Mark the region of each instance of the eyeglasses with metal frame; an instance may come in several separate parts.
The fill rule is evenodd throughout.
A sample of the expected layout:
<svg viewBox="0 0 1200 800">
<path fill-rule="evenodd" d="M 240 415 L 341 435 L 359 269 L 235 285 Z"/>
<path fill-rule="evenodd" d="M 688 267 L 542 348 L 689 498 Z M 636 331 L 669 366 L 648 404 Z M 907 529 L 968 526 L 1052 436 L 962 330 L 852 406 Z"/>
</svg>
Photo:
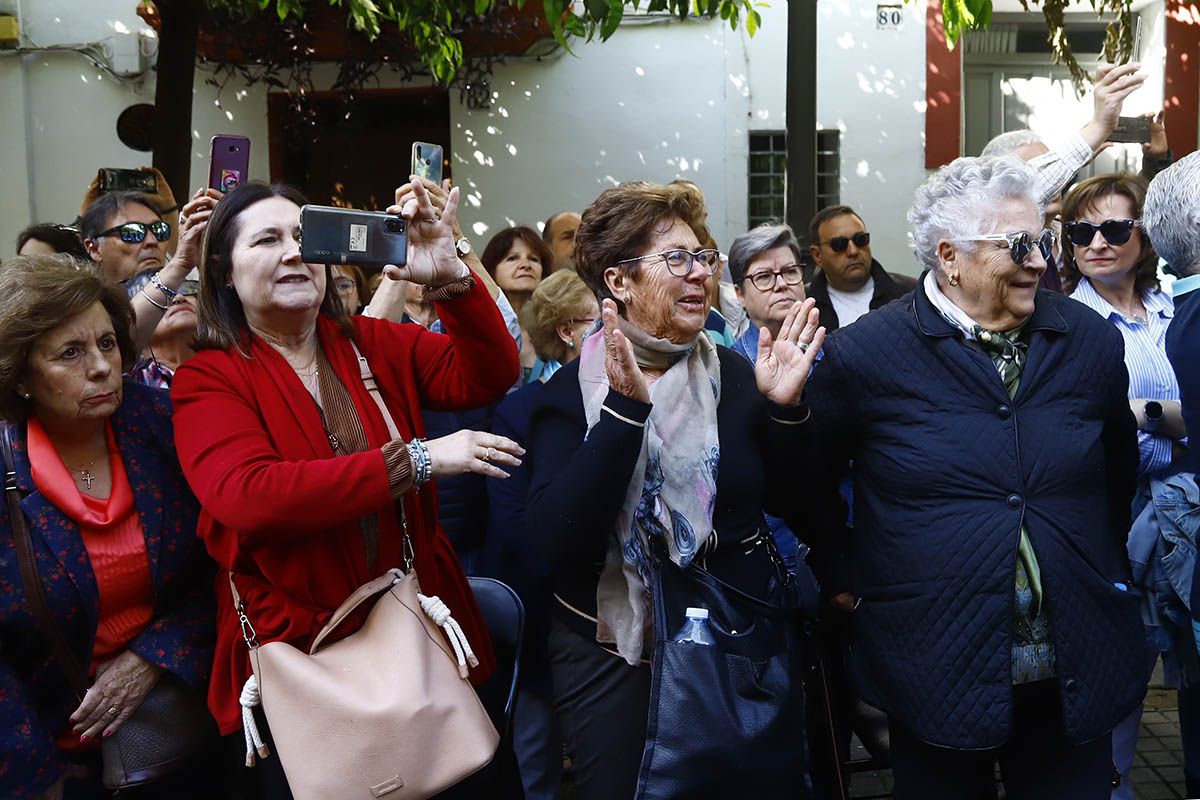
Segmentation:
<svg viewBox="0 0 1200 800">
<path fill-rule="evenodd" d="M 849 237 L 843 236 L 832 237 L 830 240 L 817 242 L 818 245 L 828 245 L 833 252 L 838 253 L 845 252 L 852 241 L 856 248 L 862 248 L 870 244 L 871 234 L 866 231 L 861 231 Z"/>
<path fill-rule="evenodd" d="M 1093 241 L 1098 230 L 1109 245 L 1118 246 L 1125 244 L 1130 240 L 1134 228 L 1141 225 L 1141 220 L 1125 218 L 1127 219 L 1107 219 L 1098 224 L 1080 220 L 1072 220 L 1064 224 L 1064 231 L 1069 241 L 1074 245 L 1080 247 L 1088 247 Z"/>
<path fill-rule="evenodd" d="M 757 290 L 765 292 L 773 290 L 778 279 L 782 279 L 785 284 L 794 286 L 803 283 L 803 271 L 800 265 L 793 263 L 776 270 L 764 270 L 745 276 L 744 280 L 748 280 Z"/>
<path fill-rule="evenodd" d="M 694 252 L 683 249 L 672 249 L 666 251 L 629 258 L 617 261 L 616 265 L 660 257 L 666 265 L 669 272 L 678 277 L 685 277 L 690 274 L 694 263 L 699 263 L 708 275 L 713 275 L 720 267 L 720 251 L 713 249 L 704 249 Z"/>
<path fill-rule="evenodd" d="M 153 234 L 158 242 L 165 243 L 170 239 L 170 225 L 164 221 L 157 221 L 151 223 L 129 222 L 118 225 L 97 234 L 94 238 L 98 239 L 103 237 L 117 235 L 124 243 L 140 243 L 144 241 L 148 232 Z"/>
<path fill-rule="evenodd" d="M 1052 257 L 1054 244 L 1057 239 L 1055 232 L 1050 229 L 1043 229 L 1036 238 L 1026 231 L 1008 233 L 986 234 L 981 234 L 957 238 L 957 241 L 984 241 L 1005 242 L 1008 246 L 1010 257 L 1015 265 L 1024 266 L 1032 252 L 1035 243 L 1041 253 L 1043 259 L 1048 260 Z"/>
</svg>

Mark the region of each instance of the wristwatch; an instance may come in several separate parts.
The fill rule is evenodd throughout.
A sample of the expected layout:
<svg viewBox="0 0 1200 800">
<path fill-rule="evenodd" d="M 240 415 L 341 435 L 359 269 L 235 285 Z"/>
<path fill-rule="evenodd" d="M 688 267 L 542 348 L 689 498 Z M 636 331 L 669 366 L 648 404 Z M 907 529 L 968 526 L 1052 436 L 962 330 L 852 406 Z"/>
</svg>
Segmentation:
<svg viewBox="0 0 1200 800">
<path fill-rule="evenodd" d="M 469 240 L 465 237 L 461 237 L 455 242 L 455 247 L 460 257 L 468 255 L 472 250 Z"/>
<path fill-rule="evenodd" d="M 1162 420 L 1164 414 L 1164 410 L 1161 403 L 1151 399 L 1144 404 L 1143 411 L 1146 421 L 1144 429 L 1147 432 L 1152 433 L 1157 430 Z"/>
</svg>

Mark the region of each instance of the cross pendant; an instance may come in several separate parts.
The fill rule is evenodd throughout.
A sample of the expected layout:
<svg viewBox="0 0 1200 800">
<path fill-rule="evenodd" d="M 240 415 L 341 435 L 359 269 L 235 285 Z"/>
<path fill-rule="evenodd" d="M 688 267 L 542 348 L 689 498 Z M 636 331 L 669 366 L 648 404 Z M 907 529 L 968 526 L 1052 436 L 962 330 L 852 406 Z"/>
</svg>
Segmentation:
<svg viewBox="0 0 1200 800">
<path fill-rule="evenodd" d="M 96 477 L 86 468 L 80 470 L 80 478 L 85 484 L 86 488 L 89 492 Z"/>
<path fill-rule="evenodd" d="M 336 435 L 332 433 L 328 433 L 328 437 L 331 447 L 335 452 L 339 450 L 340 446 L 340 442 Z"/>
</svg>

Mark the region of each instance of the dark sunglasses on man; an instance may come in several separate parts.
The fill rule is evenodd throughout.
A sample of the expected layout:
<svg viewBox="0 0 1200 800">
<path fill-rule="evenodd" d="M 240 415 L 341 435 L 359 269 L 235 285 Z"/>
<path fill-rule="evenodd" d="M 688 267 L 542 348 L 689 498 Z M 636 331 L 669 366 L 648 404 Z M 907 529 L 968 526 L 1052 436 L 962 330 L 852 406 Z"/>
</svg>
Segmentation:
<svg viewBox="0 0 1200 800">
<path fill-rule="evenodd" d="M 118 225 L 97 234 L 96 239 L 108 236 L 118 236 L 124 243 L 140 243 L 144 241 L 148 232 L 153 234 L 158 242 L 162 243 L 168 241 L 170 237 L 170 229 L 169 224 L 163 221 L 158 221 L 150 223 L 129 222 Z"/>
<path fill-rule="evenodd" d="M 1140 221 L 1133 219 L 1107 219 L 1098 224 L 1085 221 L 1075 220 L 1065 223 L 1064 228 L 1067 237 L 1072 244 L 1079 247 L 1086 247 L 1091 244 L 1097 231 L 1101 233 L 1107 243 L 1114 246 L 1122 245 L 1130 240 L 1133 229 L 1140 225 Z"/>
<path fill-rule="evenodd" d="M 820 245 L 828 245 L 833 252 L 838 253 L 845 252 L 852 241 L 856 248 L 863 248 L 870 244 L 870 233 L 865 231 L 861 231 L 849 237 L 841 236 L 834 237 L 829 240 L 817 243 Z"/>
</svg>

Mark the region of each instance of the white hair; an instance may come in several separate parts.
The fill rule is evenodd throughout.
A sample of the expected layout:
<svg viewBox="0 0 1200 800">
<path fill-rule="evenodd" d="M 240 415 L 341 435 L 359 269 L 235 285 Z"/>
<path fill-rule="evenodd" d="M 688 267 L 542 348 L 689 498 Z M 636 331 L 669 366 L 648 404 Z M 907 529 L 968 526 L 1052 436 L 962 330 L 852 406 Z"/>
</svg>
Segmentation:
<svg viewBox="0 0 1200 800">
<path fill-rule="evenodd" d="M 981 157 L 998 157 L 1014 153 L 1019 148 L 1033 144 L 1043 143 L 1042 138 L 1028 128 L 1006 132 L 998 135 L 989 141 L 982 150 Z"/>
<path fill-rule="evenodd" d="M 1142 228 L 1154 246 L 1155 252 L 1171 266 L 1182 273 L 1193 274 L 1200 272 L 1200 152 L 1193 152 L 1159 173 L 1149 184 L 1142 212 Z"/>
<path fill-rule="evenodd" d="M 1036 207 L 1040 217 L 1044 210 L 1034 194 L 1035 173 L 1015 155 L 1001 158 L 961 157 L 935 172 L 917 189 L 912 207 L 907 215 L 915 256 L 924 267 L 935 269 L 939 262 L 937 247 L 941 240 L 962 242 L 965 249 L 971 248 L 964 240 L 968 237 L 990 233 L 998 222 L 991 210 L 999 201 L 1010 199 L 1027 199 Z"/>
</svg>

